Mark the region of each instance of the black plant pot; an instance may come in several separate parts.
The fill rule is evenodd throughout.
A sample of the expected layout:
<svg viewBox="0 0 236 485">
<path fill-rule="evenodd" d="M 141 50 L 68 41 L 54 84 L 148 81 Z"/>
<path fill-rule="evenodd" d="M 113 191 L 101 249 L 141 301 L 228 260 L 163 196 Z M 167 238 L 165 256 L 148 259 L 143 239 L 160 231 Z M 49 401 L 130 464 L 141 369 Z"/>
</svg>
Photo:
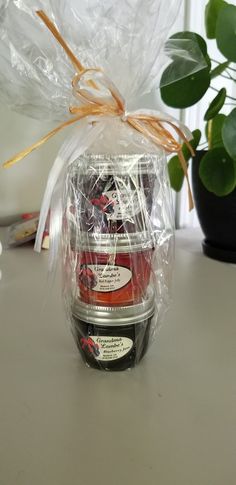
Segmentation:
<svg viewBox="0 0 236 485">
<path fill-rule="evenodd" d="M 203 244 L 203 250 L 204 254 L 211 258 L 232 263 L 236 263 L 236 188 L 230 195 L 223 197 L 219 197 L 208 191 L 201 182 L 199 175 L 199 168 L 202 157 L 207 152 L 203 151 L 198 151 L 193 159 L 192 168 L 192 181 L 195 204 L 201 227 L 205 237 Z"/>
</svg>

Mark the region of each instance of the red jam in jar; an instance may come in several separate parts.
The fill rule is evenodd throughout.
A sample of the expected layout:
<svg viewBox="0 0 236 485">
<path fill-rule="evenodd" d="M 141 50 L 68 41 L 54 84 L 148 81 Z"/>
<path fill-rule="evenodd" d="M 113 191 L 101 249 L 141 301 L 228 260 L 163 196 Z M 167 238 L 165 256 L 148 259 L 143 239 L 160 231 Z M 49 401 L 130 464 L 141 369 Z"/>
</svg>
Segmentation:
<svg viewBox="0 0 236 485">
<path fill-rule="evenodd" d="M 146 231 L 148 226 L 152 208 L 153 194 L 155 185 L 157 182 L 156 167 L 161 155 L 137 155 L 133 154 L 127 155 L 101 155 L 85 154 L 78 158 L 78 163 L 74 164 L 71 175 L 71 198 L 72 202 L 71 211 L 75 217 L 77 226 L 79 224 L 82 231 L 98 233 L 132 233 Z"/>
<path fill-rule="evenodd" d="M 74 305 L 72 309 L 72 330 L 76 343 L 84 361 L 89 366 L 100 370 L 115 371 L 125 370 L 138 364 L 148 349 L 152 327 L 152 319 L 154 315 L 154 303 L 153 292 L 149 291 L 146 300 L 137 305 L 125 307 L 103 307 L 88 305 L 78 300 Z"/>
<path fill-rule="evenodd" d="M 151 241 L 146 239 L 144 234 L 120 235 L 88 235 L 80 245 L 80 249 L 77 254 L 77 282 L 79 289 L 79 296 L 82 301 L 91 304 L 106 306 L 124 306 L 137 304 L 145 298 L 150 279 L 152 263 L 153 250 Z"/>
</svg>

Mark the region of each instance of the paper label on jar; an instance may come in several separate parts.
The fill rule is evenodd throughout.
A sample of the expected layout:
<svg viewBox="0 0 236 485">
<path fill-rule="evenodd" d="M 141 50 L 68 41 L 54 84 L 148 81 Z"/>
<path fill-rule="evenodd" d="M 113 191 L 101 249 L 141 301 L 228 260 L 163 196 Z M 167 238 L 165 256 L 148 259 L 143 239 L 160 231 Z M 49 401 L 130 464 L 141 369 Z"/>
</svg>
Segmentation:
<svg viewBox="0 0 236 485">
<path fill-rule="evenodd" d="M 134 216 L 141 212 L 141 208 L 143 203 L 141 191 L 139 190 L 122 190 L 117 191 L 115 190 L 111 191 L 107 191 L 103 193 L 103 197 L 106 197 L 107 201 L 105 206 L 103 210 L 106 214 L 108 220 L 117 220 L 130 219 Z"/>
<path fill-rule="evenodd" d="M 132 277 L 132 272 L 128 268 L 120 266 L 106 265 L 85 265 L 81 265 L 79 278 L 82 284 L 88 288 L 93 291 L 102 292 L 112 292 L 120 289 L 127 285 L 130 281 Z"/>
<path fill-rule="evenodd" d="M 91 336 L 86 339 L 81 339 L 82 349 L 88 352 L 94 356 L 98 361 L 113 361 L 121 358 L 128 354 L 131 350 L 133 346 L 133 341 L 127 337 L 109 336 Z"/>
</svg>

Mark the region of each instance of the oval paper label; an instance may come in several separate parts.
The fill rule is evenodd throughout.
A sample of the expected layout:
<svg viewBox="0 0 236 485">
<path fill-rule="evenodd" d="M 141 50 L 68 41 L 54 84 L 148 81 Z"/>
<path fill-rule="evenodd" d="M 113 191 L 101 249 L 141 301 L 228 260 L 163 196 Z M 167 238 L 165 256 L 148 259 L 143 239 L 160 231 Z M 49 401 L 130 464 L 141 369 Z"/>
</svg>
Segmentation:
<svg viewBox="0 0 236 485">
<path fill-rule="evenodd" d="M 94 343 L 96 350 L 95 356 L 96 360 L 101 361 L 113 361 L 121 358 L 128 354 L 131 350 L 133 346 L 133 341 L 130 339 L 125 337 L 111 336 L 91 336 L 90 338 Z"/>
<path fill-rule="evenodd" d="M 80 275 L 79 277 L 82 284 L 88 288 L 93 291 L 104 292 L 110 292 L 118 290 L 122 288 L 127 285 L 130 281 L 132 277 L 132 272 L 128 268 L 119 266 L 107 265 L 89 265 L 83 264 L 80 268 Z"/>
</svg>

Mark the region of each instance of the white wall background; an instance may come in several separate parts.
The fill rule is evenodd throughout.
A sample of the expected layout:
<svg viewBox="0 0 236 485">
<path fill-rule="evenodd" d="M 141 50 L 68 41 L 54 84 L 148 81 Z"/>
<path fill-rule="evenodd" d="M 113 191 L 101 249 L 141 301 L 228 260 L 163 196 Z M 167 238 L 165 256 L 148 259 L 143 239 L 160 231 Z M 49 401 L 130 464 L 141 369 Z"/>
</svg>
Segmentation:
<svg viewBox="0 0 236 485">
<path fill-rule="evenodd" d="M 50 167 L 62 140 L 62 135 L 59 136 L 21 162 L 9 169 L 1 169 L 0 176 L 0 223 L 8 222 L 8 216 L 13 216 L 22 212 L 35 210 L 39 209 L 48 173 Z M 6 160 L 19 151 L 31 144 L 49 131 L 53 127 L 50 124 L 33 120 L 12 112 L 4 105 L 0 105 L 0 157 L 1 163 Z"/>
</svg>

